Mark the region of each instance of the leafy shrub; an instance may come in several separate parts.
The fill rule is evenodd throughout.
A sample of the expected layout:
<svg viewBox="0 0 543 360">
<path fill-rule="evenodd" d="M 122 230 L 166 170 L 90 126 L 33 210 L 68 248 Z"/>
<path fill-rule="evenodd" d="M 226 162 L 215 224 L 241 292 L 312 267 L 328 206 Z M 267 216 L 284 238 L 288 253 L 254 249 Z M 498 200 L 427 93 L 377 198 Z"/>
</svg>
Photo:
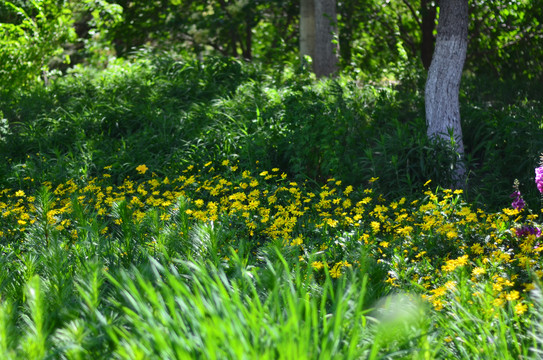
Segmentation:
<svg viewBox="0 0 543 360">
<path fill-rule="evenodd" d="M 5 18 L 13 17 L 12 21 L 0 23 L 0 46 L 3 50 L 0 54 L 0 62 L 2 66 L 0 73 L 0 81 L 2 85 L 2 97 L 6 96 L 15 90 L 34 81 L 42 75 L 47 79 L 48 62 L 55 56 L 61 55 L 63 51 L 61 46 L 64 42 L 75 39 L 75 33 L 71 26 L 73 22 L 67 2 L 63 1 L 32 1 L 20 6 L 15 5 L 20 2 L 4 1 L 0 6 Z"/>
</svg>

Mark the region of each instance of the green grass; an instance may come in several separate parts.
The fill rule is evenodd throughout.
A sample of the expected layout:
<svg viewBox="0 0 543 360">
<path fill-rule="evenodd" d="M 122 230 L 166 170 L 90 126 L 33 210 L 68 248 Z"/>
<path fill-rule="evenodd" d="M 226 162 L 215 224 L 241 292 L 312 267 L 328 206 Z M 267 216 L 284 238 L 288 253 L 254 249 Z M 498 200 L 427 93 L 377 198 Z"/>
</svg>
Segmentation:
<svg viewBox="0 0 543 360">
<path fill-rule="evenodd" d="M 280 81 L 252 66 L 227 59 L 189 60 L 163 55 L 122 60 L 101 71 L 81 67 L 44 88 L 37 85 L 1 101 L 0 152 L 0 352 L 5 359 L 268 359 L 404 359 L 537 359 L 543 350 L 540 279 L 543 275 L 539 237 L 518 235 L 522 225 L 539 226 L 540 199 L 532 179 L 542 150 L 540 120 L 541 106 L 536 97 L 515 101 L 478 91 L 476 80 L 468 79 L 463 89 L 462 108 L 471 185 L 465 192 L 448 190 L 450 154 L 426 140 L 420 79 L 407 79 L 396 87 L 358 83 L 349 77 L 317 82 L 301 69 L 287 69 Z M 509 196 L 515 177 L 530 209 L 511 210 Z"/>
</svg>

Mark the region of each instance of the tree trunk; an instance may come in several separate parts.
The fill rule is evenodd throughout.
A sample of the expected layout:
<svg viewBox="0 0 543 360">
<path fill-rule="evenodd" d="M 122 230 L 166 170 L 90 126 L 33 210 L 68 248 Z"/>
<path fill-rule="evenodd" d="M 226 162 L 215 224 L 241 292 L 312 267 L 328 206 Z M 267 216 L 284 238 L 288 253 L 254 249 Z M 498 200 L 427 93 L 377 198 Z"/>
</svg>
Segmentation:
<svg viewBox="0 0 543 360">
<path fill-rule="evenodd" d="M 351 65 L 352 55 L 352 50 L 351 45 L 353 37 L 354 25 L 353 15 L 356 9 L 356 5 L 354 1 L 345 1 L 347 2 L 338 3 L 342 6 L 337 10 L 342 19 L 343 25 L 339 38 L 340 59 L 344 63 L 342 64 Z"/>
<path fill-rule="evenodd" d="M 435 40 L 433 32 L 435 27 L 436 11 L 436 6 L 432 4 L 429 0 L 421 0 L 421 16 L 422 14 L 421 27 L 422 38 L 421 47 L 421 59 L 424 67 L 427 71 L 431 64 L 433 52 L 434 52 L 434 44 Z"/>
<path fill-rule="evenodd" d="M 307 55 L 314 59 L 315 51 L 315 11 L 314 0 L 301 0 L 300 7 L 300 55 L 302 58 Z"/>
<path fill-rule="evenodd" d="M 459 99 L 459 90 L 462 72 L 467 50 L 468 38 L 468 0 L 441 0 L 436 43 L 433 57 L 426 82 L 425 95 L 427 134 L 430 139 L 434 140 L 441 139 L 453 145 L 458 157 L 454 171 L 454 186 L 462 187 L 465 180 L 465 166 L 463 162 L 464 150 L 460 118 Z M 449 135 L 451 131 L 453 138 Z"/>
<path fill-rule="evenodd" d="M 313 63 L 314 67 L 314 71 L 317 77 L 328 76 L 332 75 L 338 70 L 338 50 L 336 34 L 337 34 L 337 25 L 336 0 L 315 0 L 315 31 L 316 35 L 315 42 L 315 55 Z"/>
<path fill-rule="evenodd" d="M 252 59 L 252 28 L 249 21 L 246 22 L 245 33 L 245 42 L 243 47 L 242 45 L 242 55 L 243 59 L 247 61 L 251 61 Z"/>
</svg>

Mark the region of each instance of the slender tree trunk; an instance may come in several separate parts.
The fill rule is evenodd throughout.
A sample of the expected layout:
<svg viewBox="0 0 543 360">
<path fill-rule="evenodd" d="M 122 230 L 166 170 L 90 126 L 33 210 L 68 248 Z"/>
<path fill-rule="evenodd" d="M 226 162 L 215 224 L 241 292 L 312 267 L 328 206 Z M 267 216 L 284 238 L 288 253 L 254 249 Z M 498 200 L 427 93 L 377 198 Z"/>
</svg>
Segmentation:
<svg viewBox="0 0 543 360">
<path fill-rule="evenodd" d="M 459 89 L 464 62 L 466 57 L 468 40 L 468 0 L 440 0 L 440 12 L 435 49 L 431 65 L 428 74 L 425 91 L 427 134 L 430 139 L 441 139 L 450 144 L 453 139 L 454 149 L 458 155 L 457 164 L 454 170 L 455 182 L 454 186 L 461 187 L 465 180 L 465 166 L 463 162 L 464 149 L 460 119 L 459 98 Z M 453 138 L 449 135 L 451 131 Z"/>
<path fill-rule="evenodd" d="M 352 58 L 352 51 L 351 44 L 353 36 L 353 30 L 354 26 L 353 22 L 353 15 L 356 8 L 354 1 L 348 1 L 341 3 L 342 7 L 338 9 L 341 15 L 342 21 L 344 25 L 340 34 L 339 39 L 339 46 L 341 59 L 344 64 L 350 65 Z"/>
<path fill-rule="evenodd" d="M 330 76 L 334 74 L 338 68 L 338 50 L 336 34 L 337 34 L 337 25 L 336 0 L 315 0 L 315 31 L 316 35 L 315 42 L 315 55 L 313 63 L 314 67 L 314 71 L 317 77 Z"/>
<path fill-rule="evenodd" d="M 435 40 L 433 32 L 435 28 L 436 10 L 436 6 L 431 4 L 429 0 L 421 0 L 421 13 L 422 17 L 421 24 L 422 39 L 421 46 L 421 59 L 424 67 L 427 71 L 431 64 L 433 52 L 434 52 L 434 44 Z"/>
<path fill-rule="evenodd" d="M 252 29 L 247 21 L 247 25 L 245 35 L 245 47 L 243 53 L 243 58 L 248 61 L 252 61 Z"/>
<path fill-rule="evenodd" d="M 315 53 L 315 11 L 314 0 L 301 0 L 300 7 L 300 54 L 302 58 L 307 55 L 314 59 Z"/>
</svg>

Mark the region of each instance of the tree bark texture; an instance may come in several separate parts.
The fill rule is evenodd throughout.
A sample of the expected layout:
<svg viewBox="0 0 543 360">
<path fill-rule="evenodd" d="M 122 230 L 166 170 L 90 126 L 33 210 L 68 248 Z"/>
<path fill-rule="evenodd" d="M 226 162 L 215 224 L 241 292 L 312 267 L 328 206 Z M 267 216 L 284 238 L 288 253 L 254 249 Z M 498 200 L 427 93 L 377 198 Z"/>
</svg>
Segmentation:
<svg viewBox="0 0 543 360">
<path fill-rule="evenodd" d="M 300 54 L 302 58 L 307 55 L 314 59 L 315 51 L 315 11 L 314 0 L 301 0 L 300 7 Z"/>
<path fill-rule="evenodd" d="M 315 47 L 314 70 L 317 77 L 328 76 L 332 75 L 338 70 L 338 48 L 337 43 L 334 38 L 337 33 L 337 25 L 336 0 L 315 0 L 315 24 L 316 32 Z"/>
<path fill-rule="evenodd" d="M 452 142 L 449 132 L 454 136 L 455 151 L 459 156 L 454 172 L 456 185 L 462 183 L 465 176 L 465 167 L 463 163 L 464 148 L 460 118 L 459 99 L 459 90 L 462 72 L 467 50 L 468 38 L 468 0 L 441 0 L 435 48 L 426 83 L 425 96 L 427 134 L 430 139 L 442 139 L 448 143 Z"/>
<path fill-rule="evenodd" d="M 334 74 L 338 68 L 338 48 L 337 43 L 334 38 L 337 33 L 337 25 L 336 0 L 301 0 L 300 33 L 300 53 L 302 57 L 308 55 L 312 57 L 313 63 L 313 70 L 317 77 L 330 76 Z"/>
</svg>

